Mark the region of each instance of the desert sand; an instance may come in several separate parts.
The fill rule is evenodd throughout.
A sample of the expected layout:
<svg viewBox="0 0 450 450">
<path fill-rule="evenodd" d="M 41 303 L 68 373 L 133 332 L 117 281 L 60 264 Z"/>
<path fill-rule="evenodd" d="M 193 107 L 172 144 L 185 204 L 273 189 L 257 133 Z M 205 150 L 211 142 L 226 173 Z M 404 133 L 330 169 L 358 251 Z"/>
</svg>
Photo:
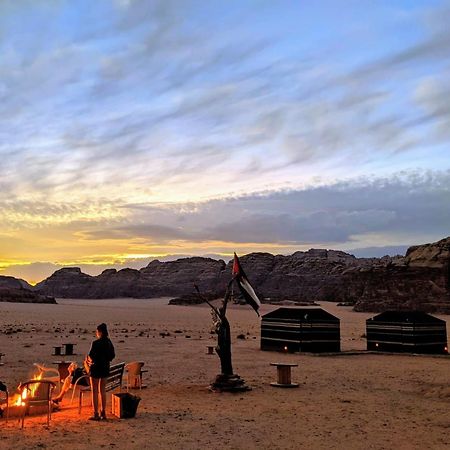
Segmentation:
<svg viewBox="0 0 450 450">
<path fill-rule="evenodd" d="M 52 346 L 68 342 L 76 342 L 74 361 L 81 362 L 93 339 L 96 325 L 104 321 L 108 323 L 117 354 L 115 362 L 145 361 L 148 371 L 144 379 L 147 389 L 132 391 L 142 398 L 136 417 L 122 420 L 109 416 L 108 422 L 90 422 L 91 408 L 87 397 L 81 416 L 68 395 L 59 411 L 54 413 L 48 430 L 44 416 L 28 417 L 22 431 L 17 421 L 0 419 L 0 449 L 93 449 L 106 448 L 129 449 L 433 449 L 450 448 L 450 359 L 443 356 L 348 354 L 325 356 L 263 352 L 259 350 L 260 322 L 253 310 L 246 306 L 231 305 L 228 315 L 232 327 L 234 369 L 253 389 L 249 392 L 237 394 L 211 392 L 206 388 L 220 370 L 217 355 L 207 355 L 206 346 L 215 344 L 210 313 L 208 306 L 169 306 L 166 299 L 138 300 L 130 299 L 94 300 L 60 299 L 57 305 L 0 303 L 0 352 L 5 353 L 0 371 L 0 378 L 11 390 L 33 373 L 33 362 L 50 365 L 61 357 L 52 357 Z M 365 350 L 365 320 L 374 314 L 352 312 L 350 308 L 323 302 L 323 307 L 341 319 L 341 344 L 344 351 Z M 298 389 L 271 388 L 270 383 L 276 379 L 275 368 L 268 364 L 275 361 L 299 363 L 292 371 L 292 380 L 301 384 Z M 270 305 L 262 305 L 262 314 L 276 308 Z M 246 340 L 235 339 L 240 333 L 245 334 Z M 171 336 L 161 337 L 161 332 L 168 332 Z M 448 321 L 450 316 L 438 316 Z"/>
</svg>

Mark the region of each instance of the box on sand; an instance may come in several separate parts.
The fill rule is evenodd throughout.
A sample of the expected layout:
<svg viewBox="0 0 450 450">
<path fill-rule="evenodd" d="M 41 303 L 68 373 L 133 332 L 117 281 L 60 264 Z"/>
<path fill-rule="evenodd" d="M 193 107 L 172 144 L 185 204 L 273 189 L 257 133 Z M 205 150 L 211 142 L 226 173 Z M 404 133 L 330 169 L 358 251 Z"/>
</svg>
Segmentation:
<svg viewBox="0 0 450 450">
<path fill-rule="evenodd" d="M 112 407 L 112 414 L 119 418 L 131 418 L 135 417 L 138 405 L 141 399 L 140 397 L 127 393 L 113 393 L 111 403 Z"/>
</svg>

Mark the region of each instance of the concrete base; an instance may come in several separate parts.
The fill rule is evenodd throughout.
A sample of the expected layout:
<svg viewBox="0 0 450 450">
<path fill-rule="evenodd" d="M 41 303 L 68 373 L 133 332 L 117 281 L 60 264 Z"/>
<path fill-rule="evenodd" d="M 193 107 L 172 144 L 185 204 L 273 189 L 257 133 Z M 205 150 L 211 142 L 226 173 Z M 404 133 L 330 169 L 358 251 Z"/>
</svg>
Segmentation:
<svg viewBox="0 0 450 450">
<path fill-rule="evenodd" d="M 245 384 L 245 382 L 240 376 L 235 374 L 233 375 L 226 375 L 220 374 L 216 376 L 215 381 L 210 385 L 209 389 L 215 392 L 242 392 L 251 390 L 251 387 Z"/>
</svg>

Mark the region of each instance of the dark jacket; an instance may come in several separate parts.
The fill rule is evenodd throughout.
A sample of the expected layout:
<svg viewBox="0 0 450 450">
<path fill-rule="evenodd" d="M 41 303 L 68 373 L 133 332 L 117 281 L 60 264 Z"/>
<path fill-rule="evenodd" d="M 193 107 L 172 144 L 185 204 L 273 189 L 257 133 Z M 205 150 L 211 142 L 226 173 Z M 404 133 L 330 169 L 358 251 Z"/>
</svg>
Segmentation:
<svg viewBox="0 0 450 450">
<path fill-rule="evenodd" d="M 110 363 L 115 357 L 115 352 L 114 347 L 110 339 L 106 337 L 101 338 L 93 341 L 89 355 L 92 360 L 92 364 L 90 370 L 90 376 L 94 378 L 105 378 L 109 375 Z"/>
</svg>

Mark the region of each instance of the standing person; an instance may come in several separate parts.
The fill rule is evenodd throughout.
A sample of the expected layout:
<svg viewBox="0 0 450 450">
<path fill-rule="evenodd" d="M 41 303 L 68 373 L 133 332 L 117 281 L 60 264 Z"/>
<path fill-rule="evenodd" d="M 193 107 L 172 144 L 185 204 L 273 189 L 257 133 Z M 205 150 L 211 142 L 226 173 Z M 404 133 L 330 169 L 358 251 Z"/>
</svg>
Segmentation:
<svg viewBox="0 0 450 450">
<path fill-rule="evenodd" d="M 110 366 L 110 362 L 115 358 L 115 351 L 112 343 L 108 336 L 107 326 L 104 322 L 97 326 L 96 333 L 97 339 L 93 342 L 87 358 L 90 368 L 89 372 L 92 394 L 92 401 L 94 410 L 94 414 L 89 420 L 106 420 L 106 380 L 109 374 Z M 99 393 L 101 402 L 101 410 L 99 416 Z"/>
</svg>

